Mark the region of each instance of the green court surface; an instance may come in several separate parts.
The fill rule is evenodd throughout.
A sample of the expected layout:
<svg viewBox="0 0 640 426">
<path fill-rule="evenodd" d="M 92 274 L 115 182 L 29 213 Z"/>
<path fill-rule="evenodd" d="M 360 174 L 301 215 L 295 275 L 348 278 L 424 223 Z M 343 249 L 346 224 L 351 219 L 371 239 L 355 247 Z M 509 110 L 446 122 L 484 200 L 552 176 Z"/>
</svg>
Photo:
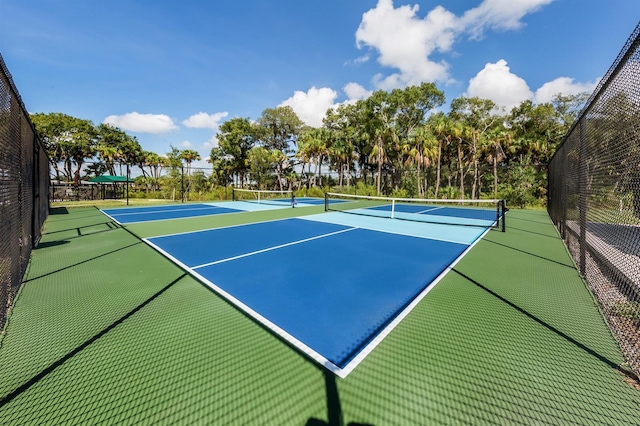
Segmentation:
<svg viewBox="0 0 640 426">
<path fill-rule="evenodd" d="M 490 231 L 347 378 L 338 379 L 209 290 L 140 240 L 140 238 L 321 212 L 323 207 L 307 207 L 118 226 L 95 208 L 54 209 L 47 222 L 0 341 L 0 424 L 190 424 L 289 425 L 364 424 L 368 425 L 413 424 L 640 424 L 640 392 L 625 374 L 624 359 L 545 211 L 509 211 L 506 232 Z M 332 254 L 320 253 L 314 274 L 330 274 Z"/>
</svg>

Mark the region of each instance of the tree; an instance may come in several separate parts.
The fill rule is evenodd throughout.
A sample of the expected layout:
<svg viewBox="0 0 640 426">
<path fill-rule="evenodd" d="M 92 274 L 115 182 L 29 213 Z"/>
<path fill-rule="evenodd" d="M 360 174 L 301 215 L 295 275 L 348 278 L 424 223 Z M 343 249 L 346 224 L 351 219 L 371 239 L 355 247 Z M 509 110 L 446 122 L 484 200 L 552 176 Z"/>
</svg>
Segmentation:
<svg viewBox="0 0 640 426">
<path fill-rule="evenodd" d="M 359 154 L 356 144 L 362 140 L 360 131 L 362 127 L 358 118 L 359 110 L 357 105 L 351 104 L 342 104 L 335 108 L 330 108 L 327 112 L 323 120 L 323 124 L 331 133 L 331 138 L 333 141 L 329 154 L 332 161 L 338 170 L 340 187 L 343 183 L 343 178 L 346 174 L 347 182 L 347 186 L 350 186 L 350 181 L 352 166 L 354 162 L 359 160 L 362 165 L 362 149 Z"/>
<path fill-rule="evenodd" d="M 457 160 L 459 181 L 460 195 L 461 200 L 465 198 L 464 181 L 465 174 L 464 167 L 464 148 L 465 140 L 472 132 L 470 128 L 460 121 L 456 121 L 450 128 L 451 138 L 456 141 Z"/>
<path fill-rule="evenodd" d="M 215 163 L 222 167 L 221 158 L 225 159 L 224 167 L 231 172 L 232 177 L 235 173 L 239 178 L 242 187 L 249 167 L 248 160 L 248 153 L 255 145 L 260 133 L 260 129 L 256 125 L 252 124 L 248 118 L 234 118 L 223 123 L 219 128 L 219 133 L 216 135 L 218 140 L 218 146 L 212 149 L 211 158 L 215 168 Z"/>
<path fill-rule="evenodd" d="M 324 128 L 306 128 L 301 134 L 299 139 L 298 154 L 296 155 L 304 164 L 308 164 L 309 170 L 307 175 L 311 177 L 311 163 L 315 164 L 312 182 L 314 186 L 321 183 L 321 169 L 324 157 L 328 155 L 331 142 L 331 132 Z"/>
<path fill-rule="evenodd" d="M 451 124 L 449 118 L 440 112 L 430 117 L 428 126 L 431 132 L 437 140 L 437 160 L 436 183 L 434 191 L 435 198 L 438 198 L 438 195 L 441 184 L 441 177 L 443 158 L 443 148 L 450 143 L 450 137 L 449 128 Z"/>
<path fill-rule="evenodd" d="M 278 150 L 282 152 L 287 156 L 293 153 L 293 148 L 297 143 L 303 123 L 298 117 L 290 106 L 283 106 L 272 109 L 265 109 L 258 121 L 261 130 L 257 134 L 263 145 L 268 151 Z M 285 175 L 285 166 L 289 162 L 277 161 L 277 171 L 279 177 Z M 280 189 L 282 190 L 282 182 L 279 178 Z"/>
<path fill-rule="evenodd" d="M 371 150 L 370 159 L 371 163 L 377 164 L 376 187 L 377 191 L 377 195 L 381 195 L 381 188 L 382 166 L 387 162 L 387 157 L 383 135 L 383 131 L 377 131 L 376 134 L 375 144 Z"/>
<path fill-rule="evenodd" d="M 187 172 L 187 176 L 191 176 L 191 162 L 196 161 L 202 160 L 200 154 L 194 150 L 186 149 L 179 152 L 179 158 L 185 162 Z"/>
<path fill-rule="evenodd" d="M 144 163 L 145 159 L 143 150 L 136 138 L 130 136 L 126 133 L 118 128 L 109 124 L 101 124 L 96 128 L 97 134 L 97 151 L 99 158 L 103 161 L 108 172 L 112 175 L 116 175 L 115 166 L 117 164 L 121 167 L 118 174 L 123 175 L 122 165 L 132 165 L 134 164 L 139 165 L 145 177 L 147 172 L 144 169 Z"/>
<path fill-rule="evenodd" d="M 505 152 L 503 146 L 511 141 L 511 136 L 509 131 L 505 129 L 495 128 L 487 136 L 488 145 L 487 158 L 492 164 L 493 176 L 493 186 L 494 198 L 497 198 L 498 192 L 498 164 L 506 158 Z"/>
<path fill-rule="evenodd" d="M 232 157 L 229 155 L 224 153 L 223 149 L 219 147 L 214 147 L 211 151 L 210 157 L 207 161 L 211 163 L 213 170 L 212 175 L 216 184 L 221 185 L 226 187 L 229 183 L 233 182 L 234 168 L 234 163 Z"/>
<path fill-rule="evenodd" d="M 270 177 L 272 177 L 275 169 L 274 160 L 272 152 L 265 148 L 260 146 L 258 146 L 251 149 L 249 153 L 250 175 L 258 189 L 262 189 L 269 184 Z"/>
<path fill-rule="evenodd" d="M 468 128 L 471 142 L 470 149 L 472 156 L 471 162 L 473 169 L 472 198 L 477 198 L 476 190 L 479 186 L 481 176 L 479 172 L 479 159 L 482 154 L 488 152 L 493 162 L 494 168 L 494 192 L 497 192 L 497 163 L 505 159 L 504 152 L 498 152 L 494 139 L 487 148 L 482 144 L 488 140 L 488 136 L 491 131 L 495 137 L 495 132 L 499 132 L 505 130 L 503 124 L 505 119 L 501 111 L 493 101 L 476 97 L 469 98 L 465 97 L 460 97 L 455 99 L 451 103 L 451 110 L 448 116 L 455 122 L 461 122 Z"/>
<path fill-rule="evenodd" d="M 66 180 L 73 180 L 74 185 L 78 185 L 80 180 L 80 172 L 85 159 L 93 157 L 96 153 L 96 141 L 97 133 L 91 121 L 82 119 L 59 113 L 53 113 L 48 114 L 38 113 L 30 115 L 40 137 L 43 141 L 52 166 L 56 173 L 56 179 L 60 181 L 61 175 L 58 164 L 62 163 Z M 72 168 L 72 162 L 76 166 L 74 172 Z"/>
<path fill-rule="evenodd" d="M 284 152 L 287 154 L 291 152 L 291 145 L 296 146 L 298 137 L 303 126 L 303 122 L 298 117 L 290 106 L 280 106 L 282 107 L 264 109 L 258 123 L 262 130 L 259 136 L 264 147 L 268 149 L 276 149 Z"/>
<path fill-rule="evenodd" d="M 183 177 L 182 170 L 182 162 L 181 153 L 179 149 L 170 145 L 171 151 L 167 153 L 162 165 L 169 168 L 169 173 L 168 180 L 171 187 L 171 199 L 174 200 L 176 199 L 176 193 L 179 182 L 181 186 Z M 184 197 L 183 193 L 180 197 Z"/>
</svg>

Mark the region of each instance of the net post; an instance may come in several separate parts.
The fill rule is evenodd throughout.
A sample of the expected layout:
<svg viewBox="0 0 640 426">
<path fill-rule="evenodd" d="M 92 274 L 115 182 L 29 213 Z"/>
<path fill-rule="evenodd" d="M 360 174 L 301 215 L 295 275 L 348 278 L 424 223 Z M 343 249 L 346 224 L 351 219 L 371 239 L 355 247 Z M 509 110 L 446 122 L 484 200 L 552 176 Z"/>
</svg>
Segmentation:
<svg viewBox="0 0 640 426">
<path fill-rule="evenodd" d="M 296 201 L 295 196 L 295 192 L 293 189 L 291 192 L 291 207 L 294 208 L 295 208 Z"/>
<path fill-rule="evenodd" d="M 235 188 L 232 188 L 232 201 L 236 201 L 236 195 Z"/>
<path fill-rule="evenodd" d="M 391 214 L 391 218 L 393 219 L 395 215 L 395 199 L 392 199 L 392 205 Z"/>
<path fill-rule="evenodd" d="M 501 211 L 501 231 L 504 232 L 506 231 L 506 222 L 505 224 L 506 218 L 506 203 L 504 199 L 502 199 L 501 201 L 500 199 L 499 207 Z"/>
<path fill-rule="evenodd" d="M 329 209 L 329 197 L 328 192 L 325 192 L 325 211 L 326 213 Z"/>
</svg>

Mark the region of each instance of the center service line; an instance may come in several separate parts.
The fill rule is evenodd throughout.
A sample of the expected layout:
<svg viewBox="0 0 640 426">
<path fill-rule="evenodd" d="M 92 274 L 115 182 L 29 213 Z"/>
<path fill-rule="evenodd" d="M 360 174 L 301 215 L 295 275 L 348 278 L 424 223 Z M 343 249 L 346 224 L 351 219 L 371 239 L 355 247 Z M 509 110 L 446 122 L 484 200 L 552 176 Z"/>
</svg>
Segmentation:
<svg viewBox="0 0 640 426">
<path fill-rule="evenodd" d="M 355 230 L 360 228 L 354 227 L 334 232 L 317 236 L 288 243 L 252 252 L 228 258 L 195 266 L 190 268 L 193 270 L 226 262 L 250 256 L 282 248 L 289 246 L 298 244 L 338 234 Z"/>
</svg>

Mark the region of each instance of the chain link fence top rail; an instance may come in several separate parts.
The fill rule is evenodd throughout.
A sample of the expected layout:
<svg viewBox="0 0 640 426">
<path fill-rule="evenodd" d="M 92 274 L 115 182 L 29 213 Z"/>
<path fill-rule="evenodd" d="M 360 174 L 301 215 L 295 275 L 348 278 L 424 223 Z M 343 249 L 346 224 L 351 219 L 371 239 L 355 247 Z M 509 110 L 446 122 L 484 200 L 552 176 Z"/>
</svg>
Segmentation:
<svg viewBox="0 0 640 426">
<path fill-rule="evenodd" d="M 0 329 L 4 328 L 8 312 L 21 284 L 29 259 L 31 251 L 39 239 L 42 226 L 48 214 L 48 157 L 38 138 L 33 125 L 1 55 L 0 57 L 0 236 L 0 313 Z"/>
<path fill-rule="evenodd" d="M 640 375 L 640 23 L 587 103 L 580 116 L 551 160 L 549 167 L 549 213 L 565 241 L 581 273 L 595 297 L 632 370 Z"/>
</svg>

